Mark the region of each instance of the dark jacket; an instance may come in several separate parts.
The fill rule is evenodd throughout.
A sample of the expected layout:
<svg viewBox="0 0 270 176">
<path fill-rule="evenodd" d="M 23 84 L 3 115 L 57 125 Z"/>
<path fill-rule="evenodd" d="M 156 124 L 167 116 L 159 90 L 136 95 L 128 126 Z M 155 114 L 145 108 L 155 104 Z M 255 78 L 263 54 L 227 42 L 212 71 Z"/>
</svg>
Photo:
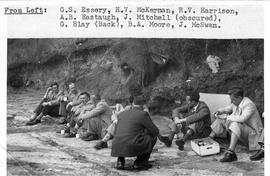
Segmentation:
<svg viewBox="0 0 270 176">
<path fill-rule="evenodd" d="M 111 155 L 114 157 L 122 156 L 125 157 L 132 157 L 137 156 L 151 152 L 153 147 L 155 144 L 155 140 L 159 132 L 158 128 L 156 126 L 152 121 L 148 113 L 137 108 L 134 108 L 123 112 L 119 114 L 118 119 L 118 123 L 116 129 L 116 133 L 112 143 L 112 148 Z"/>
<path fill-rule="evenodd" d="M 200 101 L 199 100 L 199 104 L 195 111 L 193 113 L 192 108 L 191 108 L 187 105 L 177 108 L 173 110 L 173 117 L 178 116 L 179 113 L 185 113 L 185 115 L 186 121 L 188 125 L 196 123 L 196 131 L 199 132 L 203 132 L 206 128 L 207 130 L 211 129 L 211 122 L 210 111 L 208 107 L 204 102 Z"/>
</svg>

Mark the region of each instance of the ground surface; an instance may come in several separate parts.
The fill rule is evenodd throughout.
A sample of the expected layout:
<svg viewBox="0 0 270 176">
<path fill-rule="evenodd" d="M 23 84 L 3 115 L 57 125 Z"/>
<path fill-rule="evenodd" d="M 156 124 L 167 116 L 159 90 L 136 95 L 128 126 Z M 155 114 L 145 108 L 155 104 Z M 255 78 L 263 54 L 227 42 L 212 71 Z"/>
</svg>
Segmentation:
<svg viewBox="0 0 270 176">
<path fill-rule="evenodd" d="M 185 147 L 185 151 L 179 151 L 174 144 L 171 148 L 168 148 L 158 141 L 155 147 L 155 151 L 152 155 L 150 160 L 154 167 L 149 170 L 139 172 L 131 171 L 119 171 L 113 168 L 116 158 L 110 157 L 110 144 L 108 149 L 96 151 L 93 147 L 96 142 L 85 142 L 75 138 L 68 139 L 62 138 L 60 134 L 54 132 L 60 127 L 54 123 L 56 119 L 49 117 L 44 118 L 42 123 L 34 126 L 24 126 L 24 124 L 32 114 L 32 111 L 42 96 L 38 91 L 19 91 L 9 90 L 7 96 L 8 99 L 7 104 L 8 117 L 7 124 L 7 171 L 8 175 L 91 175 L 99 176 L 104 175 L 145 175 L 149 176 L 154 175 L 205 175 L 209 176 L 214 175 L 224 176 L 231 175 L 246 175 L 255 176 L 263 175 L 264 171 L 264 165 L 263 161 L 251 162 L 248 158 L 250 154 L 245 147 L 239 146 L 237 149 L 238 161 L 230 163 L 221 163 L 218 161 L 223 155 L 223 153 L 211 156 L 201 157 L 192 151 L 189 142 Z M 161 116 L 154 116 L 153 120 L 159 127 L 162 133 L 168 133 L 168 120 Z M 127 158 L 126 162 L 128 166 L 132 165 L 133 158 Z M 227 144 L 221 144 L 222 148 L 226 148 Z"/>
</svg>

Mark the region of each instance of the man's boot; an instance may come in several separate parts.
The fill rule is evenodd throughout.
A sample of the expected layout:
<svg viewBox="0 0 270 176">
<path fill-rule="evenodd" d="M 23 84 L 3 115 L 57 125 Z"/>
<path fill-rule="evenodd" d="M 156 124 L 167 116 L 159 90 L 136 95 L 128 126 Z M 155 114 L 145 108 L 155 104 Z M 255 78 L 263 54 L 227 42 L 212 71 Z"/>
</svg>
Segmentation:
<svg viewBox="0 0 270 176">
<path fill-rule="evenodd" d="M 262 160 L 260 159 L 264 158 L 264 149 L 263 148 L 261 149 L 254 154 L 255 155 L 250 156 L 250 160 L 255 161 Z"/>
<path fill-rule="evenodd" d="M 160 141 L 164 143 L 167 147 L 170 147 L 174 138 L 175 132 L 171 131 L 168 137 L 167 136 L 163 136 L 159 135 L 158 137 Z"/>
</svg>

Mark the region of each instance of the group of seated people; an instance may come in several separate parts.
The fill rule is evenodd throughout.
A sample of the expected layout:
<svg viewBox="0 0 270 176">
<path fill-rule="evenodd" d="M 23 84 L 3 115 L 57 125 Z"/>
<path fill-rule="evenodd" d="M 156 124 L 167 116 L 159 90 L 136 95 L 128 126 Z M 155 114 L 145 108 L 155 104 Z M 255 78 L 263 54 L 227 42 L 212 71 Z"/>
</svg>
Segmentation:
<svg viewBox="0 0 270 176">
<path fill-rule="evenodd" d="M 43 98 L 36 109 L 34 115 L 25 125 L 33 125 L 41 122 L 42 117 L 48 115 L 61 117 L 59 123 L 66 125 L 57 132 L 64 132 L 63 137 L 78 137 L 85 141 L 99 140 L 94 147 L 97 149 L 108 148 L 107 142 L 112 139 L 111 156 L 117 157 L 116 169 L 125 169 L 125 157 L 137 157 L 133 165 L 134 169 L 145 170 L 150 168 L 149 159 L 157 140 L 158 139 L 168 147 L 172 145 L 175 135 L 177 135 L 175 143 L 180 151 L 184 150 L 184 146 L 186 142 L 192 139 L 209 137 L 213 139 L 225 133 L 230 133 L 230 142 L 229 146 L 220 162 L 230 162 L 238 160 L 235 151 L 236 146 L 239 141 L 248 146 L 250 151 L 258 151 L 249 159 L 253 160 L 259 160 L 264 157 L 264 132 L 261 118 L 255 105 L 249 98 L 245 97 L 243 89 L 238 87 L 233 88 L 228 91 L 231 101 L 231 105 L 217 110 L 214 114 L 215 120 L 211 123 L 211 113 L 206 103 L 199 101 L 200 97 L 198 92 L 194 91 L 190 91 L 186 96 L 186 102 L 179 107 L 173 110 L 170 134 L 167 136 L 160 134 L 158 127 L 152 121 L 146 104 L 146 100 L 141 95 L 130 99 L 130 104 L 124 107 L 118 103 L 113 110 L 99 95 L 91 95 L 86 92 L 79 92 L 74 83 L 69 84 L 69 91 L 67 95 L 58 90 L 58 84 L 54 83 L 47 90 Z M 180 131 L 184 135 L 180 138 L 178 134 Z"/>
</svg>

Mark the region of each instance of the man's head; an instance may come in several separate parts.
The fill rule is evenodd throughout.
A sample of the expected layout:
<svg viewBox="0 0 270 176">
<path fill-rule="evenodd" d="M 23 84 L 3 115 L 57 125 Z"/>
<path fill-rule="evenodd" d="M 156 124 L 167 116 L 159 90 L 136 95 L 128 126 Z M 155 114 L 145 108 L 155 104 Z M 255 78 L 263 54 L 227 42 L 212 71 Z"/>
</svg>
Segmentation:
<svg viewBox="0 0 270 176">
<path fill-rule="evenodd" d="M 195 91 L 191 91 L 191 92 L 187 94 L 186 98 L 186 102 L 191 106 L 189 107 L 193 107 L 197 105 L 199 101 L 200 97 L 199 93 Z"/>
<path fill-rule="evenodd" d="M 59 83 L 56 82 L 52 83 L 50 87 L 52 88 L 52 91 L 57 92 L 58 90 L 59 85 L 57 84 Z"/>
<path fill-rule="evenodd" d="M 89 93 L 85 92 L 81 92 L 83 93 L 80 93 L 79 98 L 82 103 L 85 104 L 89 101 L 90 97 Z"/>
<path fill-rule="evenodd" d="M 142 96 L 138 96 L 134 97 L 133 101 L 133 105 L 143 106 L 145 103 L 145 98 Z"/>
<path fill-rule="evenodd" d="M 237 106 L 240 104 L 244 96 L 244 92 L 242 88 L 238 87 L 233 87 L 235 88 L 231 88 L 228 92 L 229 95 L 231 100 L 231 103 Z"/>
<path fill-rule="evenodd" d="M 92 102 L 96 104 L 97 103 L 101 100 L 101 98 L 99 94 L 94 94 L 93 96 L 92 94 L 90 98 Z"/>
<path fill-rule="evenodd" d="M 69 90 L 70 92 L 75 94 L 76 92 L 77 94 L 77 89 L 75 84 L 74 83 L 70 83 L 69 86 Z"/>
</svg>

